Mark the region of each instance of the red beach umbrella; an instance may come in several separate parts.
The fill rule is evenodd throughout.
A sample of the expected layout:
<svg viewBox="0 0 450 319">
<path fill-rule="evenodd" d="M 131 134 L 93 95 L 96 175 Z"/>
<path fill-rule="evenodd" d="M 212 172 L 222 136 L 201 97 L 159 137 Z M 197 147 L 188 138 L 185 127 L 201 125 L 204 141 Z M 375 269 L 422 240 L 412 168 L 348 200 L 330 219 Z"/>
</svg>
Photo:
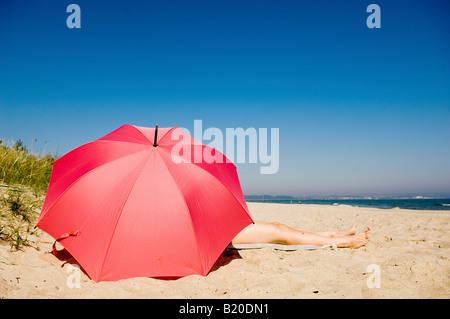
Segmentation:
<svg viewBox="0 0 450 319">
<path fill-rule="evenodd" d="M 110 281 L 133 277 L 180 277 L 192 274 L 207 275 L 214 263 L 228 244 L 241 230 L 252 222 L 240 185 L 235 166 L 221 153 L 197 142 L 179 128 L 148 128 L 125 125 L 105 136 L 77 148 L 55 161 L 46 197 L 37 226 L 55 238 L 79 263 L 93 281 Z M 199 149 L 214 155 L 215 161 L 194 160 L 194 153 Z"/>
</svg>

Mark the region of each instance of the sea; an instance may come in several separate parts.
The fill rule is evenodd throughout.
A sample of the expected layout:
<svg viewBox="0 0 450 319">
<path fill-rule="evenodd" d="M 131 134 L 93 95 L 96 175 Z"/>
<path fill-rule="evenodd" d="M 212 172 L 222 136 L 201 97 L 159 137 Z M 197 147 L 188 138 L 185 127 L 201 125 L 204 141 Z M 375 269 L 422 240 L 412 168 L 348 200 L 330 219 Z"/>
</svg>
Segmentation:
<svg viewBox="0 0 450 319">
<path fill-rule="evenodd" d="M 323 205 L 346 206 L 365 207 L 385 209 L 390 209 L 395 208 L 417 210 L 439 210 L 450 211 L 450 199 L 432 199 L 428 198 L 424 199 L 274 199 L 268 198 L 270 199 L 247 199 L 248 202 L 264 202 L 273 203 L 296 204 L 312 204 Z"/>
</svg>

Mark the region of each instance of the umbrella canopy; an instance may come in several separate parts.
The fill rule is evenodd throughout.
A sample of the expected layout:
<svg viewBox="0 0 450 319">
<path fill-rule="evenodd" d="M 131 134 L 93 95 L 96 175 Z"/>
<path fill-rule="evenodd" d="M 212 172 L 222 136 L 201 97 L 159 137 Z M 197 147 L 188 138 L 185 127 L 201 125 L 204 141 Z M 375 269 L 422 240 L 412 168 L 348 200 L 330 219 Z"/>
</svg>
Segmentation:
<svg viewBox="0 0 450 319">
<path fill-rule="evenodd" d="M 178 128 L 148 128 L 125 125 L 103 137 L 77 148 L 55 161 L 45 201 L 37 225 L 61 243 L 94 281 L 108 281 L 134 277 L 180 277 L 192 274 L 207 275 L 214 263 L 233 238 L 252 221 L 247 208 L 234 164 L 230 163 L 223 154 L 196 141 Z M 215 161 L 193 160 L 199 147 L 203 154 L 214 154 Z"/>
</svg>

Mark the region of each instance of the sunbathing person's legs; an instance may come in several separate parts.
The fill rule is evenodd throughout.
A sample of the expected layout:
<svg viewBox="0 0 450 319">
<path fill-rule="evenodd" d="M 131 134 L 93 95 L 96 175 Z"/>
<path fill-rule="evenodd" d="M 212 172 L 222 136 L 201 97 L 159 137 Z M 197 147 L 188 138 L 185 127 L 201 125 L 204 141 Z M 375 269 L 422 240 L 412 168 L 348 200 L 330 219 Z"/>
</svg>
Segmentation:
<svg viewBox="0 0 450 319">
<path fill-rule="evenodd" d="M 266 243 L 276 243 L 290 245 L 316 245 L 321 246 L 323 245 L 334 244 L 338 247 L 358 248 L 366 244 L 370 238 L 370 229 L 367 228 L 366 230 L 356 235 L 348 236 L 324 236 L 323 234 L 292 228 L 282 224 L 276 223 L 261 222 L 255 221 L 255 223 L 248 226 L 243 230 L 233 239 L 232 244 L 243 244 Z"/>
<path fill-rule="evenodd" d="M 357 223 L 355 222 L 352 226 L 346 229 L 318 232 L 307 230 L 302 229 L 298 228 L 293 228 L 296 230 L 303 232 L 313 232 L 313 233 L 328 237 L 344 236 L 348 236 L 353 235 L 356 233 Z"/>
</svg>

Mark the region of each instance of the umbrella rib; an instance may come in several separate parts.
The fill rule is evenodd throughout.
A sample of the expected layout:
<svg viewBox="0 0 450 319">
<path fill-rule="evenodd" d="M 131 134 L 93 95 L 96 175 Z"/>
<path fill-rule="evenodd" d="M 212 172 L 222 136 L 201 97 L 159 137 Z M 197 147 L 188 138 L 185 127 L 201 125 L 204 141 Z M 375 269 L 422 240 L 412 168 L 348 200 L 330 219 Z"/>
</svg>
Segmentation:
<svg viewBox="0 0 450 319">
<path fill-rule="evenodd" d="M 107 135 L 102 137 L 97 140 L 106 141 L 123 142 L 128 143 L 135 144 L 139 144 L 148 145 L 146 144 L 140 143 L 128 141 L 123 141 L 112 139 L 104 138 L 109 135 L 109 134 Z M 149 143 L 153 144 L 141 131 L 134 126 L 129 124 L 126 124 L 121 127 L 130 127 L 132 128 L 148 141 Z"/>
<path fill-rule="evenodd" d="M 169 129 L 159 140 L 160 143 L 168 134 L 169 133 L 171 132 L 176 128 L 178 127 L 173 127 Z"/>
<path fill-rule="evenodd" d="M 115 159 L 98 166 L 87 172 L 78 178 L 65 189 L 55 200 L 52 204 L 47 210 L 41 221 L 39 219 L 38 224 L 42 222 L 43 220 L 47 219 L 51 210 L 60 199 L 80 180 L 86 176 L 106 165 L 125 158 L 136 154 L 140 152 L 148 151 L 147 147 L 146 149 L 141 150 Z"/>
<path fill-rule="evenodd" d="M 110 142 L 117 143 L 132 143 L 130 142 L 123 141 L 107 140 L 103 140 L 100 139 L 93 141 L 84 145 L 83 146 L 91 144 L 91 145 L 98 142 L 99 143 L 112 143 Z M 109 163 L 114 161 L 115 160 L 123 158 L 127 156 L 135 154 L 141 151 L 147 150 L 145 149 L 141 149 L 143 150 L 138 150 L 132 153 L 128 153 L 124 155 L 110 161 L 108 161 L 98 166 L 101 166 Z M 71 172 L 78 169 L 81 164 L 80 165 L 71 167 L 71 169 L 66 171 L 66 173 Z M 133 144 L 146 145 L 146 144 L 133 143 Z M 74 152 L 76 150 L 75 148 Z"/>
<path fill-rule="evenodd" d="M 96 144 L 97 143 L 112 143 L 110 142 L 119 143 L 130 143 L 130 142 L 123 141 L 107 140 L 103 140 L 99 139 L 82 145 L 83 146 L 91 145 L 91 146 Z M 100 166 L 103 165 L 107 164 L 114 161 L 137 153 L 143 151 L 144 151 L 148 148 L 143 148 L 144 149 L 137 150 L 119 157 L 106 162 L 101 164 Z M 73 166 L 68 170 L 65 172 L 71 172 L 78 169 L 81 164 L 80 165 L 74 166 Z M 131 144 L 135 144 L 142 145 L 142 147 L 146 146 L 146 144 L 133 143 Z M 62 159 L 63 158 L 60 158 L 55 161 L 53 165 Z M 79 147 L 71 151 L 70 153 L 75 151 L 82 146 Z M 83 176 L 85 175 L 84 173 Z"/>
<path fill-rule="evenodd" d="M 138 129 L 134 126 L 132 125 L 130 125 L 132 128 L 138 132 L 140 133 L 138 134 L 140 134 L 152 144 L 154 143 L 152 142 Z"/>
<path fill-rule="evenodd" d="M 237 197 L 236 197 L 234 193 L 230 191 L 228 187 L 227 187 L 213 174 L 207 170 L 197 165 L 194 164 L 196 163 L 191 163 L 193 164 L 200 169 L 201 169 L 210 175 L 216 180 L 220 183 L 219 184 L 223 186 L 226 190 L 226 191 L 230 193 L 244 210 L 250 218 L 252 220 L 253 220 L 249 214 L 248 212 L 248 208 L 244 207 Z M 235 168 L 236 170 L 236 166 L 234 166 Z M 166 151 L 168 150 L 163 150 Z"/>
<path fill-rule="evenodd" d="M 219 183 L 221 185 L 226 189 L 226 191 L 230 193 L 244 210 L 253 222 L 253 219 L 251 217 L 248 213 L 248 208 L 244 207 L 240 201 L 235 195 L 234 193 L 230 191 L 230 189 L 223 184 L 215 175 L 204 169 L 203 170 L 205 171 L 212 176 L 213 176 L 214 180 L 215 178 Z"/>
<path fill-rule="evenodd" d="M 167 170 L 169 175 L 171 176 L 172 180 L 176 186 L 177 191 L 178 191 L 182 198 L 182 200 L 185 206 L 185 208 L 190 217 L 189 219 L 194 239 L 195 239 L 195 244 L 197 248 L 196 250 L 198 254 L 198 259 L 200 263 L 202 270 L 202 274 L 204 271 L 204 269 L 201 256 L 200 257 L 200 253 L 198 241 L 195 230 L 194 225 L 192 221 L 192 216 L 185 197 L 183 193 L 180 189 L 178 184 L 173 177 L 172 173 L 168 167 L 165 163 L 164 159 L 158 151 L 157 153 Z"/>
<path fill-rule="evenodd" d="M 231 195 L 238 204 L 245 212 L 251 221 L 252 221 L 252 219 L 248 212 L 248 208 L 246 209 L 240 202 L 234 194 L 215 176 L 206 170 L 196 165 L 194 165 L 195 169 L 198 169 L 205 172 L 210 176 L 212 176 L 215 181 L 217 182 L 218 186 L 224 188 L 227 193 Z M 175 179 L 173 179 L 175 183 L 177 186 L 178 191 L 180 192 L 184 202 L 188 210 L 189 215 L 190 211 L 187 205 L 187 203 L 186 199 L 184 195 Z M 201 263 L 202 271 L 204 273 L 206 269 L 207 265 L 204 264 L 202 259 L 200 255 L 200 251 L 198 248 L 197 250 L 199 254 L 199 258 Z M 191 225 L 193 230 L 194 236 L 197 246 L 198 247 L 199 247 L 197 238 L 193 222 L 192 223 L 192 218 L 190 218 Z M 172 176 L 172 174 L 170 168 L 166 165 L 167 169 L 168 169 L 171 176 Z M 160 155 L 163 161 L 165 161 L 163 156 Z M 228 244 L 228 243 L 223 246 L 223 250 Z M 163 150 L 166 151 L 167 153 L 167 150 Z"/>
<path fill-rule="evenodd" d="M 149 154 L 146 158 L 142 160 L 139 170 L 126 197 L 119 211 L 120 213 L 115 224 L 111 233 L 111 238 L 110 238 L 108 246 L 105 252 L 100 270 L 99 276 L 100 278 L 103 271 L 103 268 L 106 261 L 106 256 L 108 255 L 109 249 L 110 249 L 113 237 L 114 234 L 123 212 L 123 210 L 135 186 L 138 179 L 148 160 L 152 153 L 153 152 L 149 152 Z M 137 168 L 136 171 L 138 170 Z"/>
<path fill-rule="evenodd" d="M 244 207 L 240 201 L 238 199 L 233 192 L 231 192 L 228 188 L 224 186 L 229 193 L 234 197 L 239 204 L 247 213 L 252 220 L 253 220 L 249 214 L 248 213 L 248 208 Z M 196 165 L 198 167 L 205 171 L 209 174 L 213 176 L 219 183 L 223 185 L 223 184 L 216 176 L 205 169 L 201 168 L 200 166 Z M 174 127 L 164 134 L 164 136 L 159 140 L 161 141 L 166 135 L 177 127 Z M 236 165 L 233 164 L 235 163 L 230 162 L 234 167 L 237 171 L 237 169 Z M 194 163 L 193 163 L 194 165 L 196 164 Z M 192 136 L 191 138 L 193 139 Z"/>
</svg>

